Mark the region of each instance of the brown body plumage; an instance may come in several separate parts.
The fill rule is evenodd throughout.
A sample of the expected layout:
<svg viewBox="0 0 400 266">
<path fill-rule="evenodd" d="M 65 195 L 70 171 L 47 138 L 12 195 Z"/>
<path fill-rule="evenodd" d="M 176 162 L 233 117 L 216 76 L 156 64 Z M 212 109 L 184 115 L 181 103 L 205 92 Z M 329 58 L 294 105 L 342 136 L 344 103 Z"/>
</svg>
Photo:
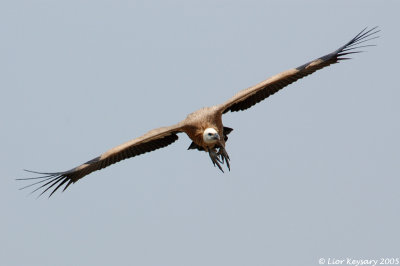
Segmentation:
<svg viewBox="0 0 400 266">
<path fill-rule="evenodd" d="M 360 44 L 377 37 L 373 36 L 380 31 L 375 27 L 369 30 L 365 29 L 344 45 L 335 51 L 298 67 L 278 74 L 254 86 L 241 91 L 226 102 L 222 104 L 211 107 L 206 107 L 190 114 L 182 121 L 172 126 L 159 128 L 152 130 L 140 137 L 113 148 L 99 156 L 87 162 L 68 171 L 52 173 L 46 173 L 30 171 L 44 176 L 31 178 L 19 179 L 24 180 L 39 179 L 38 181 L 25 187 L 29 187 L 33 185 L 40 184 L 34 191 L 44 188 L 40 195 L 52 188 L 50 196 L 61 187 L 65 185 L 63 190 L 83 177 L 93 172 L 125 159 L 143 154 L 169 145 L 178 139 L 177 133 L 185 132 L 193 142 L 188 149 L 196 149 L 208 152 L 214 165 L 223 171 L 221 164 L 225 163 L 230 170 L 229 157 L 225 149 L 225 143 L 232 129 L 224 126 L 222 122 L 222 116 L 224 113 L 244 110 L 263 100 L 288 85 L 322 68 L 349 58 L 343 56 L 360 52 L 355 49 L 372 45 L 357 46 Z"/>
<path fill-rule="evenodd" d="M 186 119 L 181 122 L 182 126 L 182 130 L 189 136 L 194 143 L 201 147 L 205 149 L 214 147 L 214 145 L 209 145 L 204 143 L 203 136 L 203 132 L 208 128 L 213 128 L 222 135 L 223 129 L 222 118 L 222 114 L 215 105 L 212 107 L 206 107 L 192 113 L 188 115 Z M 224 144 L 224 140 L 222 138 L 220 142 Z"/>
</svg>

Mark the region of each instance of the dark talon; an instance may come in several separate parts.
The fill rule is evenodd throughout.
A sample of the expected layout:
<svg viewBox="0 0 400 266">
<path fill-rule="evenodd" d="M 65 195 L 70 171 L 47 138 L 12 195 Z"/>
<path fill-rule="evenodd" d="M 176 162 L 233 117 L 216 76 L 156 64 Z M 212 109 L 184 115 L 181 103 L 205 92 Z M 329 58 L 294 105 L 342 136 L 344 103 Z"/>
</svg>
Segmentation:
<svg viewBox="0 0 400 266">
<path fill-rule="evenodd" d="M 221 156 L 225 159 L 228 170 L 230 171 L 230 166 L 229 162 L 230 158 L 226 151 L 223 147 L 221 147 L 219 152 L 221 152 Z"/>
<path fill-rule="evenodd" d="M 224 147 L 221 146 L 219 149 L 218 153 L 222 159 L 223 162 L 226 161 L 226 164 L 229 171 L 230 171 L 230 167 L 229 160 L 230 160 L 229 156 L 226 151 Z"/>
<path fill-rule="evenodd" d="M 230 171 L 230 167 L 229 160 L 230 160 L 229 156 L 224 148 L 222 146 L 218 148 L 218 152 L 217 153 L 215 149 L 210 149 L 209 151 L 209 155 L 212 161 L 214 166 L 218 166 L 219 169 L 223 172 L 224 172 L 222 168 L 221 164 L 224 164 L 226 161 L 226 165 L 229 171 Z"/>
<path fill-rule="evenodd" d="M 218 166 L 219 169 L 223 172 L 224 172 L 220 164 L 221 162 L 223 165 L 223 161 L 221 161 L 221 160 L 218 156 L 218 155 L 215 151 L 210 149 L 209 151 L 209 155 L 214 166 Z"/>
</svg>

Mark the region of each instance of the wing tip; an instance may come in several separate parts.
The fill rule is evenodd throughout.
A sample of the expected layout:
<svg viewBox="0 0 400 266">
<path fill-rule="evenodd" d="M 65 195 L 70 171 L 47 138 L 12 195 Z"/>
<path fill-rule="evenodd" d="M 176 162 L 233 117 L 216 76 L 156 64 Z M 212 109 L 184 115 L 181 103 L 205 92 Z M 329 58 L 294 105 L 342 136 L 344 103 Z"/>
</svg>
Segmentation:
<svg viewBox="0 0 400 266">
<path fill-rule="evenodd" d="M 296 68 L 296 70 L 301 71 L 309 67 L 318 60 L 322 60 L 323 62 L 327 61 L 332 60 L 332 64 L 339 62 L 339 61 L 351 59 L 347 57 L 341 57 L 346 55 L 359 53 L 366 52 L 363 50 L 359 50 L 357 49 L 373 46 L 378 46 L 375 44 L 359 45 L 361 44 L 378 38 L 381 36 L 374 36 L 381 31 L 378 26 L 375 26 L 371 28 L 366 27 L 362 30 L 354 37 L 344 45 L 339 48 L 333 52 L 321 57 L 317 59 L 302 65 Z"/>
<path fill-rule="evenodd" d="M 69 181 L 69 182 L 66 186 L 62 191 L 64 191 L 70 184 L 75 182 L 66 174 L 70 171 L 62 172 L 41 172 L 24 169 L 23 170 L 30 173 L 39 174 L 40 176 L 24 178 L 17 178 L 14 180 L 21 181 L 30 181 L 34 180 L 34 182 L 22 187 L 18 190 L 23 190 L 31 187 L 38 186 L 28 194 L 30 195 L 43 189 L 36 198 L 38 198 L 44 194 L 57 184 L 58 184 L 51 192 L 48 197 L 50 198 L 62 185 Z"/>
</svg>

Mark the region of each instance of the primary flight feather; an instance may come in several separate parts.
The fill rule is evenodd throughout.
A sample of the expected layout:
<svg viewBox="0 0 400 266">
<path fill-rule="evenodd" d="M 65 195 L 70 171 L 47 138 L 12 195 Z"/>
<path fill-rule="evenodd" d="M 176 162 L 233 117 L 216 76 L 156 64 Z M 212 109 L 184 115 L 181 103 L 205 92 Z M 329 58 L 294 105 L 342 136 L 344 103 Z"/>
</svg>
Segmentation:
<svg viewBox="0 0 400 266">
<path fill-rule="evenodd" d="M 364 29 L 351 40 L 333 52 L 295 68 L 280 73 L 256 85 L 241 91 L 224 103 L 219 105 L 203 108 L 190 114 L 182 121 L 172 126 L 158 128 L 150 131 L 142 136 L 115 147 L 95 158 L 67 171 L 46 173 L 27 170 L 26 171 L 41 175 L 37 177 L 16 179 L 20 180 L 32 180 L 36 181 L 21 189 L 37 185 L 39 186 L 32 192 L 42 189 L 40 195 L 51 189 L 50 196 L 64 185 L 63 191 L 78 180 L 89 174 L 125 159 L 137 156 L 170 145 L 178 139 L 178 133 L 185 132 L 192 141 L 188 149 L 196 149 L 208 152 L 212 162 L 216 166 L 223 172 L 222 164 L 226 163 L 227 167 L 230 171 L 229 157 L 225 149 L 225 144 L 232 129 L 223 125 L 222 120 L 222 115 L 228 112 L 245 110 L 292 83 L 323 68 L 349 58 L 344 56 L 361 52 L 360 48 L 374 45 L 359 45 L 377 37 L 378 30 L 376 26 L 368 30 Z"/>
</svg>

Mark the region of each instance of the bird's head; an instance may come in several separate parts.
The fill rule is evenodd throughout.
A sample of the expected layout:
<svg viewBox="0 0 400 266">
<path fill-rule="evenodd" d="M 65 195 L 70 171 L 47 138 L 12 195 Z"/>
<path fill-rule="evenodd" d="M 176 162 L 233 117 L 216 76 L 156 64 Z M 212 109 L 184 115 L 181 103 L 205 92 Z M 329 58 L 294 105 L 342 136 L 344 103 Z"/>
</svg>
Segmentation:
<svg viewBox="0 0 400 266">
<path fill-rule="evenodd" d="M 220 139 L 220 137 L 216 129 L 212 128 L 207 128 L 203 133 L 203 141 L 207 144 L 213 144 L 217 143 Z"/>
</svg>

